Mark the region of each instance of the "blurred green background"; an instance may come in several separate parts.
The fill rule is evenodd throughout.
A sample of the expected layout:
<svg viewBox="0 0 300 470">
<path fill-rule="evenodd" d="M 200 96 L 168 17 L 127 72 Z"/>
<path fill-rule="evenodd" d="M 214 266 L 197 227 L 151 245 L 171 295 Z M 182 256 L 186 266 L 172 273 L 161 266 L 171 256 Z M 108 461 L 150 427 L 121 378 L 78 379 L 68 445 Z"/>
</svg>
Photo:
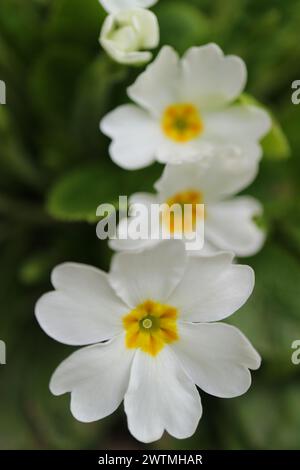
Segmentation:
<svg viewBox="0 0 300 470">
<path fill-rule="evenodd" d="M 255 449 L 300 448 L 300 367 L 291 363 L 291 343 L 300 337 L 300 214 L 299 210 L 300 128 L 300 107 L 291 104 L 291 82 L 300 78 L 300 44 L 299 39 L 300 3 L 296 0 L 161 0 L 155 8 L 161 27 L 161 44 L 172 44 L 181 54 L 190 46 L 216 41 L 228 54 L 236 53 L 246 61 L 249 72 L 247 91 L 271 110 L 278 121 L 264 143 L 265 153 L 258 179 L 246 192 L 259 197 L 265 206 L 264 224 L 269 233 L 267 243 L 259 255 L 246 261 L 256 270 L 256 289 L 249 303 L 233 317 L 232 322 L 242 328 L 263 356 L 263 366 L 253 377 L 253 386 L 245 396 L 227 401 L 202 394 L 204 413 L 197 432 L 190 440 L 178 441 L 168 436 L 149 446 L 138 443 L 128 433 L 123 409 L 99 423 L 81 424 L 73 419 L 69 410 L 69 396 L 54 398 L 48 390 L 49 379 L 54 367 L 73 350 L 51 340 L 38 327 L 33 314 L 36 299 L 50 288 L 49 276 L 53 266 L 66 260 L 89 263 L 107 270 L 111 255 L 106 243 L 98 240 L 95 233 L 95 209 L 102 202 L 114 202 L 119 194 L 129 194 L 138 190 L 149 190 L 161 171 L 159 164 L 141 171 L 125 172 L 111 163 L 107 152 L 108 141 L 98 130 L 99 120 L 108 110 L 127 100 L 126 88 L 141 70 L 113 64 L 100 49 L 97 38 L 105 15 L 97 0 L 0 0 L 0 78 L 7 84 L 7 105 L 0 105 L 0 338 L 7 343 L 7 364 L 0 367 L 0 449 L 133 449 L 137 448 L 176 449 Z"/>
</svg>

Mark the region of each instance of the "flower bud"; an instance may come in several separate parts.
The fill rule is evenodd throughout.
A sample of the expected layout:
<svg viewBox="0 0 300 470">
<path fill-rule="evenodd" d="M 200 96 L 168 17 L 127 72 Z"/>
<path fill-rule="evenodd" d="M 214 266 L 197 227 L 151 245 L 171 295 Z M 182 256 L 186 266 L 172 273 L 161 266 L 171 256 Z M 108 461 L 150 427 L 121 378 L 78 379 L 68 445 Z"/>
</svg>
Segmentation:
<svg viewBox="0 0 300 470">
<path fill-rule="evenodd" d="M 116 61 L 123 64 L 142 64 L 151 60 L 153 54 L 146 49 L 154 49 L 159 44 L 159 26 L 156 16 L 148 10 L 137 8 L 125 10 L 109 15 L 104 22 L 100 37 L 100 42 L 102 46 L 111 57 Z"/>
</svg>

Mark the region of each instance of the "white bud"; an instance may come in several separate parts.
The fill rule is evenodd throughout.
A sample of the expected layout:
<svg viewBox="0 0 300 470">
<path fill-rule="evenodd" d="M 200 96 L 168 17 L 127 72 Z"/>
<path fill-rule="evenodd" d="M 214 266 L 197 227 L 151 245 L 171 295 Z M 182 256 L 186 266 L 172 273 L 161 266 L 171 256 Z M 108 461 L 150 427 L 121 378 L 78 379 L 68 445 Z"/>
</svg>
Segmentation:
<svg viewBox="0 0 300 470">
<path fill-rule="evenodd" d="M 123 64 L 142 64 L 150 61 L 152 57 L 152 53 L 147 50 L 154 48 L 159 44 L 159 26 L 156 16 L 148 10 L 137 8 L 128 10 L 120 11 L 114 14 L 109 15 L 104 22 L 100 37 L 100 42 L 102 46 L 111 57 L 116 61 Z"/>
</svg>

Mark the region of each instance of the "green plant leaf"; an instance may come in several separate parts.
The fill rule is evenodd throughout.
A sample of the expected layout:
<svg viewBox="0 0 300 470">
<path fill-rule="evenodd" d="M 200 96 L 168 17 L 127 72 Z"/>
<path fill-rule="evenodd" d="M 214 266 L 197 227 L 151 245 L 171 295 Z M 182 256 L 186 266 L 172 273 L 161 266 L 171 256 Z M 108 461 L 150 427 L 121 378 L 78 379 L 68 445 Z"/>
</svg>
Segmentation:
<svg viewBox="0 0 300 470">
<path fill-rule="evenodd" d="M 290 145 L 284 132 L 281 126 L 274 116 L 270 116 L 272 117 L 272 127 L 269 133 L 263 138 L 262 143 L 263 150 L 266 157 L 271 159 L 285 159 L 289 157 L 291 153 Z"/>
<path fill-rule="evenodd" d="M 75 170 L 63 177 L 55 184 L 50 193 L 47 205 L 47 209 L 50 215 L 60 220 L 75 221 L 84 221 L 93 222 L 97 220 L 96 213 L 97 207 L 102 203 L 111 203 L 115 202 L 119 185 L 118 178 L 118 173 L 112 165 L 99 165 L 86 166 Z"/>
<path fill-rule="evenodd" d="M 129 172 L 121 169 L 113 164 L 107 157 L 107 161 L 102 163 L 92 164 L 86 166 L 72 171 L 58 181 L 53 187 L 48 196 L 47 210 L 50 215 L 59 220 L 72 221 L 84 221 L 93 222 L 97 221 L 96 210 L 99 205 L 103 203 L 113 204 L 118 210 L 118 199 L 120 195 L 130 196 L 132 193 L 142 191 L 153 191 L 153 184 L 160 175 L 161 171 L 161 166 L 157 165 L 141 170 Z"/>
</svg>

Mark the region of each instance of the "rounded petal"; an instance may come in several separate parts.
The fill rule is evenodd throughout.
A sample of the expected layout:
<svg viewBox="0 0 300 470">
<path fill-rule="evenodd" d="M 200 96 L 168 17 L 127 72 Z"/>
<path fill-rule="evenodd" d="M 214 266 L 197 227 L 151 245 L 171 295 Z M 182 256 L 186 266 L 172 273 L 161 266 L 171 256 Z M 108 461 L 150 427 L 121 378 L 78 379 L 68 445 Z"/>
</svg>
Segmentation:
<svg viewBox="0 0 300 470">
<path fill-rule="evenodd" d="M 255 178 L 258 171 L 258 167 L 257 163 L 234 158 L 230 159 L 220 158 L 217 155 L 204 162 L 187 163 L 180 165 L 167 165 L 164 170 L 161 178 L 155 184 L 155 188 L 158 192 L 160 201 L 165 201 L 178 192 L 194 189 L 202 193 L 204 198 L 204 203 L 220 200 L 226 196 L 234 194 L 249 185 Z"/>
<path fill-rule="evenodd" d="M 253 218 L 262 214 L 263 209 L 258 200 L 248 196 L 241 196 L 231 200 L 220 202 L 216 204 L 207 206 L 207 216 L 205 228 L 206 232 L 206 238 L 217 247 L 222 250 L 228 250 L 232 251 L 238 256 L 251 256 L 258 252 L 263 246 L 266 236 L 265 231 L 258 227 Z"/>
<path fill-rule="evenodd" d="M 109 280 L 115 291 L 120 297 L 133 308 L 147 300 L 152 300 L 160 302 L 165 302 L 168 298 L 182 277 L 185 269 L 187 258 L 185 251 L 184 242 L 177 240 L 163 241 L 152 247 L 142 252 L 136 253 L 118 253 L 113 258 L 111 271 L 109 275 Z"/>
<path fill-rule="evenodd" d="M 40 298 L 36 305 L 35 312 L 38 321 L 43 330 L 51 337 L 63 343 L 71 345 L 85 345 L 109 339 L 122 331 L 122 324 L 121 317 L 128 311 L 128 307 L 118 298 L 109 284 L 107 274 L 93 267 L 74 263 L 66 263 L 54 268 L 52 275 L 52 283 L 56 290 L 46 294 Z"/>
<path fill-rule="evenodd" d="M 116 13 L 120 11 L 132 8 L 140 7 L 141 8 L 147 8 L 153 6 L 159 0 L 99 0 L 105 10 L 110 13 Z"/>
<path fill-rule="evenodd" d="M 110 155 L 112 159 L 116 164 L 125 169 L 131 170 L 145 167 L 151 164 L 155 158 L 155 153 L 160 136 L 158 126 L 149 116 L 146 112 L 133 105 L 123 105 L 106 115 L 102 120 L 100 124 L 100 128 L 102 132 L 113 140 L 110 146 Z"/>
<path fill-rule="evenodd" d="M 159 43 L 160 35 L 159 26 L 157 18 L 155 14 L 150 11 L 142 9 L 135 9 L 135 15 L 139 18 L 139 22 L 136 22 L 136 26 L 140 34 L 140 39 L 142 49 L 153 49 L 157 47 Z"/>
<path fill-rule="evenodd" d="M 170 104 L 178 101 L 179 79 L 180 72 L 179 65 L 179 58 L 175 50 L 168 46 L 164 46 L 161 50 L 156 58 L 137 79 L 133 85 L 128 88 L 128 94 L 131 99 L 151 113 L 152 115 L 160 118 L 161 114 L 166 107 Z"/>
<path fill-rule="evenodd" d="M 237 142 L 245 140 L 250 141 L 257 141 L 267 134 L 271 126 L 271 120 L 269 114 L 261 108 L 255 106 L 235 105 L 224 109 L 208 113 L 205 116 L 206 133 L 217 136 L 227 142 Z"/>
<path fill-rule="evenodd" d="M 200 109 L 219 107 L 233 100 L 239 96 L 245 85 L 247 75 L 246 66 L 241 58 L 234 56 L 225 56 L 220 48 L 215 44 L 208 44 L 203 46 L 190 48 L 183 57 L 182 62 L 183 75 L 182 84 L 182 94 L 185 100 L 188 100 L 199 105 Z"/>
<path fill-rule="evenodd" d="M 138 252 L 143 251 L 152 247 L 159 243 L 159 240 L 143 239 L 138 239 L 136 240 L 128 238 L 126 239 L 111 239 L 109 242 L 109 247 L 113 250 L 119 252 L 125 251 L 130 252 Z"/>
<path fill-rule="evenodd" d="M 168 300 L 169 304 L 175 306 L 179 309 L 180 320 L 195 322 L 207 322 L 221 320 L 231 315 L 243 305 L 251 294 L 254 287 L 254 273 L 251 267 L 244 265 L 232 264 L 233 254 L 227 253 L 221 253 L 214 256 L 200 257 L 196 257 L 192 256 L 188 257 L 188 263 L 183 278 Z"/>
<path fill-rule="evenodd" d="M 203 323 L 199 324 L 185 323 L 179 323 L 179 340 L 172 345 L 186 372 L 198 386 L 206 392 L 212 395 L 224 398 L 229 398 L 241 395 L 247 391 L 251 384 L 251 376 L 248 369 L 255 369 L 259 368 L 261 361 L 260 356 L 245 336 L 236 327 L 221 323 Z"/>
<path fill-rule="evenodd" d="M 257 142 L 253 141 L 245 140 L 239 142 L 237 148 L 237 154 L 238 154 L 243 158 L 247 160 L 251 164 L 257 162 L 258 164 L 261 158 L 262 158 L 263 152 L 261 145 Z"/>
<path fill-rule="evenodd" d="M 140 351 L 136 353 L 132 366 L 129 385 L 124 400 L 125 411 L 127 415 L 129 430 L 134 437 L 142 442 L 147 443 L 160 439 L 165 430 L 177 439 L 189 438 L 195 431 L 202 414 L 202 408 L 199 394 L 194 384 L 184 372 L 174 354 L 169 348 L 165 347 L 155 358 Z"/>
<path fill-rule="evenodd" d="M 118 407 L 123 399 L 128 386 L 131 366 L 134 352 L 125 348 L 124 335 L 120 335 L 109 342 L 103 344 L 99 344 L 78 350 L 72 354 L 58 366 L 53 375 L 50 382 L 50 390 L 55 395 L 60 395 L 71 391 L 71 412 L 77 420 L 84 422 L 92 422 L 103 418 L 114 412 Z"/>
</svg>

